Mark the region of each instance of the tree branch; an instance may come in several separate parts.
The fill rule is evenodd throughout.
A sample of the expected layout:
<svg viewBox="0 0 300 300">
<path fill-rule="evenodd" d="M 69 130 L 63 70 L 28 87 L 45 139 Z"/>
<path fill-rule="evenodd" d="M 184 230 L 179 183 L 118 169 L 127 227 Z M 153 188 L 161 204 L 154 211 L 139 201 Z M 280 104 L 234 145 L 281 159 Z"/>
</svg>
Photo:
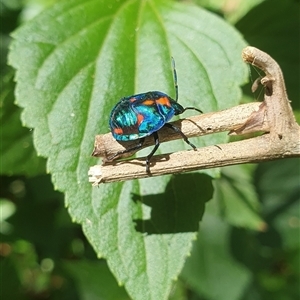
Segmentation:
<svg viewBox="0 0 300 300">
<path fill-rule="evenodd" d="M 224 166 L 245 163 L 257 162 L 288 157 L 300 157 L 300 126 L 296 123 L 286 92 L 283 76 L 279 66 L 269 55 L 253 47 L 246 47 L 243 51 L 242 56 L 245 62 L 253 64 L 263 70 L 266 76 L 259 80 L 265 88 L 265 94 L 263 103 L 253 103 L 241 105 L 219 112 L 214 112 L 176 121 L 172 123 L 180 128 L 187 137 L 199 136 L 219 132 L 228 131 L 232 135 L 236 135 L 254 132 L 265 132 L 266 134 L 251 139 L 214 146 L 199 148 L 195 151 L 191 150 L 155 156 L 151 160 L 151 176 L 155 176 Z M 96 185 L 100 183 L 129 180 L 131 179 L 149 177 L 145 170 L 145 158 L 117 161 L 109 161 L 109 158 L 118 152 L 135 145 L 137 141 L 122 143 L 118 142 L 109 134 L 97 135 L 95 139 L 95 146 L 92 155 L 96 157 L 103 157 L 103 165 L 97 165 L 90 168 L 89 173 L 89 181 Z M 160 143 L 181 138 L 178 134 L 168 128 L 162 128 L 159 132 Z M 145 139 L 144 148 L 153 145 L 153 138 L 149 137 Z M 131 152 L 118 158 L 130 156 L 135 152 Z"/>
</svg>

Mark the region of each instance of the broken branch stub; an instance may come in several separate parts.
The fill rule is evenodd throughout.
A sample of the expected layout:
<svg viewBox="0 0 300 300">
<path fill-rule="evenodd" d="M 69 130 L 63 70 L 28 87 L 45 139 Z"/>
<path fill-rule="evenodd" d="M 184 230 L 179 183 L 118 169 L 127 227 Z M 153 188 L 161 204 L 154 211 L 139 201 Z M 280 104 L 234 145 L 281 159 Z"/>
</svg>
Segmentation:
<svg viewBox="0 0 300 300">
<path fill-rule="evenodd" d="M 299 130 L 299 126 L 296 122 L 287 94 L 283 75 L 281 70 L 276 61 L 272 59 L 269 55 L 253 47 L 246 47 L 243 51 L 242 56 L 244 61 L 258 67 L 265 72 L 265 76 L 260 81 L 265 88 L 264 103 L 266 107 L 265 111 L 268 122 L 270 122 L 270 132 L 272 136 L 276 135 L 280 138 L 284 132 L 286 133 L 292 130 Z"/>
<path fill-rule="evenodd" d="M 155 176 L 224 166 L 245 163 L 264 161 L 288 157 L 300 157 L 300 127 L 296 122 L 286 93 L 284 80 L 279 65 L 267 54 L 254 47 L 246 47 L 243 51 L 242 56 L 245 62 L 253 64 L 264 71 L 266 75 L 258 81 L 265 87 L 264 101 L 260 103 L 256 102 L 237 106 L 223 111 L 200 115 L 172 122 L 175 126 L 179 127 L 187 137 L 199 136 L 219 132 L 228 131 L 232 135 L 243 134 L 253 132 L 265 132 L 264 135 L 246 140 L 215 146 L 210 146 L 199 149 L 154 156 L 151 161 L 151 176 Z M 145 170 L 145 158 L 117 161 L 107 163 L 107 158 L 125 149 L 133 146 L 137 141 L 119 143 L 109 134 L 97 135 L 95 139 L 95 146 L 92 156 L 102 157 L 105 164 L 91 167 L 89 173 L 91 183 L 95 184 L 149 177 Z M 180 138 L 182 137 L 168 128 L 162 128 L 159 132 L 160 143 Z M 153 137 L 146 137 L 144 147 L 153 145 Z M 127 157 L 135 153 L 126 153 Z"/>
</svg>

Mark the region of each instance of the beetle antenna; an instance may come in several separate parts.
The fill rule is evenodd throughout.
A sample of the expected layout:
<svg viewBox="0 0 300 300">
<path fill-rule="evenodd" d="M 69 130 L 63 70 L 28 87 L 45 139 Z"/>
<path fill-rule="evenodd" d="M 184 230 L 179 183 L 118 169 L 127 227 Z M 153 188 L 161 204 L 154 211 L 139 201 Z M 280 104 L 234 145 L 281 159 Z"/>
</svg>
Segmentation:
<svg viewBox="0 0 300 300">
<path fill-rule="evenodd" d="M 175 100 L 177 103 L 178 99 L 178 89 L 177 78 L 177 74 L 175 65 L 175 61 L 173 57 L 171 57 L 172 59 L 172 66 L 174 79 L 175 93 Z"/>
<path fill-rule="evenodd" d="M 186 111 L 187 110 L 195 110 L 201 113 L 202 113 L 204 112 L 199 109 L 194 107 L 185 107 L 183 111 L 182 112 Z"/>
</svg>

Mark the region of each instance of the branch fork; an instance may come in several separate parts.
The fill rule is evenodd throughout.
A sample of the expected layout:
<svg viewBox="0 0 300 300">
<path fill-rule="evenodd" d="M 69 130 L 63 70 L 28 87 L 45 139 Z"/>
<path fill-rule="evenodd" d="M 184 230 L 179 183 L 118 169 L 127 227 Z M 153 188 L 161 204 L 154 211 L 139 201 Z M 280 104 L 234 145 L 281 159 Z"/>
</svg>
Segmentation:
<svg viewBox="0 0 300 300">
<path fill-rule="evenodd" d="M 189 150 L 154 156 L 151 160 L 150 174 L 145 171 L 145 158 L 136 158 L 128 160 L 119 160 L 109 161 L 108 158 L 125 149 L 135 145 L 136 141 L 121 143 L 116 141 L 110 133 L 96 136 L 92 157 L 102 157 L 102 165 L 96 165 L 91 167 L 88 173 L 90 182 L 94 185 L 104 183 L 156 176 L 225 166 L 237 164 L 258 162 L 289 157 L 300 157 L 300 127 L 296 122 L 286 92 L 283 76 L 279 65 L 267 54 L 254 47 L 246 47 L 242 53 L 243 60 L 259 68 L 264 71 L 265 77 L 261 78 L 252 85 L 255 90 L 258 84 L 262 84 L 265 88 L 264 101 L 240 105 L 226 110 L 199 115 L 173 122 L 188 138 L 198 136 L 220 132 L 229 131 L 229 135 L 240 135 L 257 132 L 262 132 L 266 134 L 252 138 L 230 143 L 199 148 L 195 151 Z M 181 138 L 181 136 L 168 128 L 164 127 L 158 132 L 160 143 Z M 146 137 L 143 148 L 153 145 L 154 141 L 152 137 Z M 125 158 L 135 153 L 131 152 L 116 158 Z"/>
</svg>

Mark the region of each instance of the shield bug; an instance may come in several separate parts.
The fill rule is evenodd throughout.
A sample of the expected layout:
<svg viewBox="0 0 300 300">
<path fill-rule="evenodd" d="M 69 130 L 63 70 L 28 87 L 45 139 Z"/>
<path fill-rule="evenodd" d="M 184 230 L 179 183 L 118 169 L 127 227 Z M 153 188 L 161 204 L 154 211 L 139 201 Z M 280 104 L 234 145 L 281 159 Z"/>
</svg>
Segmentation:
<svg viewBox="0 0 300 300">
<path fill-rule="evenodd" d="M 150 161 L 160 144 L 158 134 L 157 132 L 163 127 L 168 127 L 180 134 L 186 143 L 190 145 L 193 149 L 197 148 L 192 144 L 181 130 L 172 124 L 167 123 L 174 115 L 178 115 L 189 109 L 192 109 L 202 113 L 202 111 L 194 107 L 182 107 L 178 102 L 178 91 L 177 76 L 174 59 L 172 57 L 172 63 L 175 91 L 175 100 L 168 96 L 168 95 L 158 91 L 151 91 L 122 98 L 114 107 L 110 115 L 109 123 L 113 137 L 118 141 L 127 141 L 138 140 L 137 144 L 134 146 L 119 152 L 107 159 L 112 160 L 116 157 L 128 152 L 136 151 L 142 147 L 144 142 L 145 137 L 152 135 L 155 142 L 155 146 L 146 159 L 146 172 L 150 172 Z"/>
</svg>

